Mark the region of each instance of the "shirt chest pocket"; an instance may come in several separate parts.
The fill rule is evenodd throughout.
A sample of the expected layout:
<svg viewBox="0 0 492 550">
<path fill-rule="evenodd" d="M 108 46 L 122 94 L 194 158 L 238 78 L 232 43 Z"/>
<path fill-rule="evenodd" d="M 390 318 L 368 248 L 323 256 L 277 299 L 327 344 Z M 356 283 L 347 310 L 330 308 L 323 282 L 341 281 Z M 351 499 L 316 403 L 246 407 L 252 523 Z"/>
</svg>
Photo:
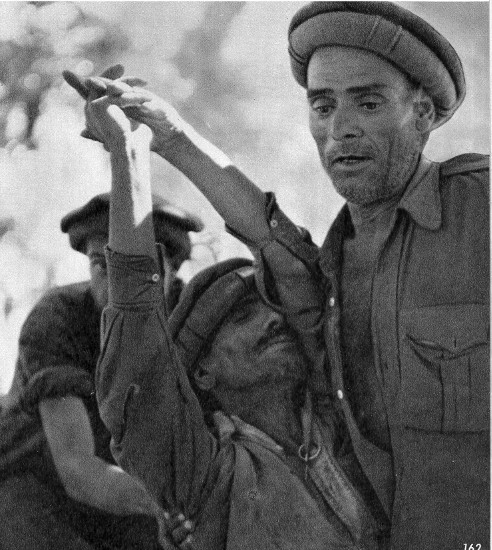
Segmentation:
<svg viewBox="0 0 492 550">
<path fill-rule="evenodd" d="M 403 311 L 400 317 L 401 383 L 400 401 L 403 424 L 410 427 L 440 432 L 475 432 L 489 429 L 489 311 L 487 306 L 482 304 L 458 305 L 429 307 Z"/>
</svg>

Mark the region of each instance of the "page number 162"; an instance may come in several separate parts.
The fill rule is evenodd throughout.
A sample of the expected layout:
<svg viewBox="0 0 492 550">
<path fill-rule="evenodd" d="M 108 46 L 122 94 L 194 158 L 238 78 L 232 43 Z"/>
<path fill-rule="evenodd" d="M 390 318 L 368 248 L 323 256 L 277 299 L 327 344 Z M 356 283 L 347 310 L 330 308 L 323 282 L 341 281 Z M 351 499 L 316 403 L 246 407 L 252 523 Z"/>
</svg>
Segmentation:
<svg viewBox="0 0 492 550">
<path fill-rule="evenodd" d="M 481 550 L 481 544 L 468 544 L 464 543 L 464 550 Z"/>
</svg>

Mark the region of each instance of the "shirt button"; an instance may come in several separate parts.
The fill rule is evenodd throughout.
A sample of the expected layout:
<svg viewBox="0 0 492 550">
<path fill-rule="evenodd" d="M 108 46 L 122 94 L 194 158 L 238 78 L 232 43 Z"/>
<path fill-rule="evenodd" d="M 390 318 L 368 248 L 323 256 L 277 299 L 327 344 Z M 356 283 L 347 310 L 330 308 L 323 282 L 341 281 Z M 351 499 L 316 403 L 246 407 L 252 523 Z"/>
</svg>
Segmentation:
<svg viewBox="0 0 492 550">
<path fill-rule="evenodd" d="M 335 305 L 335 299 L 333 296 L 329 298 L 329 305 L 330 307 L 334 307 Z"/>
<path fill-rule="evenodd" d="M 270 222 L 270 227 L 272 228 L 276 228 L 278 225 L 278 221 L 274 219 L 273 218 Z"/>
<path fill-rule="evenodd" d="M 337 391 L 337 397 L 341 400 L 343 399 L 344 395 L 342 390 L 340 389 L 338 390 Z"/>
<path fill-rule="evenodd" d="M 153 274 L 151 278 L 153 282 L 158 282 L 160 278 L 159 274 L 155 273 L 157 274 Z"/>
</svg>

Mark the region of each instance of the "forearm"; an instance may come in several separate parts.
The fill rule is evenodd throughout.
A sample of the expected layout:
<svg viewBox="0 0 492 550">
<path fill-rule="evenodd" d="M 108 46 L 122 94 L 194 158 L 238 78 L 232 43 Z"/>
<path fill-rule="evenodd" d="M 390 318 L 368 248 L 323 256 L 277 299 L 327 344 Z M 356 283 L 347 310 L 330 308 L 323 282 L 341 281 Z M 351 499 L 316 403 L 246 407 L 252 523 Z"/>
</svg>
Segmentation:
<svg viewBox="0 0 492 550">
<path fill-rule="evenodd" d="M 185 130 L 173 140 L 172 145 L 158 153 L 189 178 L 194 185 L 200 190 L 229 226 L 252 242 L 260 243 L 269 237 L 269 228 L 265 218 L 265 194 L 235 166 L 231 162 L 220 150 L 203 138 L 189 126 L 185 126 Z"/>
<path fill-rule="evenodd" d="M 114 147 L 110 152 L 110 156 L 112 175 L 112 187 L 110 213 L 109 240 L 109 245 L 112 250 L 129 255 L 144 255 L 155 258 L 155 239 L 152 216 L 152 207 L 150 173 L 150 159 L 149 144 L 148 140 L 131 139 L 118 147 Z"/>
<path fill-rule="evenodd" d="M 138 480 L 132 477 L 117 466 L 109 464 L 94 456 L 78 456 L 67 462 L 61 476 L 65 489 L 70 497 L 85 504 L 99 509 L 107 513 L 119 515 L 142 514 L 154 516 L 159 508 L 144 487 Z"/>
</svg>

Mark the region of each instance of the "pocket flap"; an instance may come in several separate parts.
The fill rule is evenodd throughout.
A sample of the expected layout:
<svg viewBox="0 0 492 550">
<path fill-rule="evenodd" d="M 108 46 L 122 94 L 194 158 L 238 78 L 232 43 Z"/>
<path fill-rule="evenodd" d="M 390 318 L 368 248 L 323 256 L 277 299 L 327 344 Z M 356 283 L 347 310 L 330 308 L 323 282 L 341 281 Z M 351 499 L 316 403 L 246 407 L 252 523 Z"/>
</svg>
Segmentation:
<svg viewBox="0 0 492 550">
<path fill-rule="evenodd" d="M 404 311 L 401 314 L 407 335 L 412 341 L 425 347 L 444 349 L 454 354 L 458 355 L 478 345 L 487 343 L 489 338 L 489 309 L 487 305 L 481 304 L 466 304 L 462 305 L 437 306 Z"/>
</svg>

